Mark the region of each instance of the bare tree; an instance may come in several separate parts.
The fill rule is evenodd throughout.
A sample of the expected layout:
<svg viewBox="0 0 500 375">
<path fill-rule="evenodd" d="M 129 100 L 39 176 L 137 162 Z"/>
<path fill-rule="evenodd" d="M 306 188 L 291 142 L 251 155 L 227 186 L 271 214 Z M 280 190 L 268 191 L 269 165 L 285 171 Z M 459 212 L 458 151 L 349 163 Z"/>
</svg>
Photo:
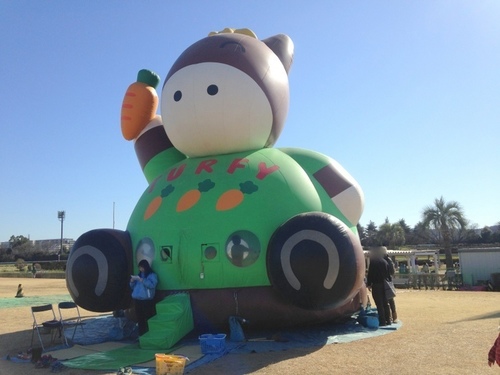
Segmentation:
<svg viewBox="0 0 500 375">
<path fill-rule="evenodd" d="M 399 222 L 391 224 L 386 217 L 384 224 L 380 225 L 377 235 L 377 240 L 378 244 L 384 246 L 388 246 L 391 248 L 398 248 L 405 244 L 405 232 L 403 228 Z"/>
</svg>

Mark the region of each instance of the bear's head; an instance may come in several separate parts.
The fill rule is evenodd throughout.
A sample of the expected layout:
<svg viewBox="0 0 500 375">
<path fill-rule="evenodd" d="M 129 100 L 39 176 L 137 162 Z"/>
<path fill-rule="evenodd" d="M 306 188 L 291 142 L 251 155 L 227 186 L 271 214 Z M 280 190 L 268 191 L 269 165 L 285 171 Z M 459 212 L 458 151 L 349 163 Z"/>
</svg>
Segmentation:
<svg viewBox="0 0 500 375">
<path fill-rule="evenodd" d="M 289 98 L 288 72 L 291 66 L 293 57 L 293 43 L 288 36 L 280 34 L 261 41 L 249 29 L 244 29 L 244 33 L 227 29 L 223 32 L 214 34 L 195 43 L 186 49 L 174 63 L 167 76 L 162 90 L 161 107 L 162 117 L 167 135 L 177 149 L 189 157 L 197 157 L 258 149 L 273 146 L 282 131 L 288 110 Z"/>
</svg>

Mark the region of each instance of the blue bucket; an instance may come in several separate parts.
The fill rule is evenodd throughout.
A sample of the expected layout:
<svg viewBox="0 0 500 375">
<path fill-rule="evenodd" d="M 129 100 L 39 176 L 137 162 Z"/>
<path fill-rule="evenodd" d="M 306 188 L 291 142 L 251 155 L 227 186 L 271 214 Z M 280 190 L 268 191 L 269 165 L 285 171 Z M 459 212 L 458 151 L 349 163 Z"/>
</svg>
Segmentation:
<svg viewBox="0 0 500 375">
<path fill-rule="evenodd" d="M 361 310 L 361 311 L 358 316 L 357 321 L 362 325 L 365 327 L 370 328 L 378 328 L 379 324 L 378 313 L 367 309 L 368 310 Z"/>
<path fill-rule="evenodd" d="M 379 323 L 378 314 L 373 314 L 373 313 L 371 314 L 367 314 L 366 317 L 366 327 L 371 328 L 379 328 Z"/>
</svg>

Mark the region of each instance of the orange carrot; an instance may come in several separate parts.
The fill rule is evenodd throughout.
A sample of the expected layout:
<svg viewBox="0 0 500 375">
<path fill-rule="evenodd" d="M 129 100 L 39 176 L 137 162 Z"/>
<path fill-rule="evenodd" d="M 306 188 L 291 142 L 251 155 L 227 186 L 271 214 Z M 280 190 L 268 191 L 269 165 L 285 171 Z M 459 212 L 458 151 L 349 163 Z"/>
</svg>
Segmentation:
<svg viewBox="0 0 500 375">
<path fill-rule="evenodd" d="M 201 196 L 201 194 L 200 190 L 196 189 L 192 189 L 188 191 L 179 199 L 176 209 L 177 212 L 181 212 L 189 209 L 195 205 L 197 203 Z"/>
<path fill-rule="evenodd" d="M 222 194 L 219 198 L 216 204 L 216 210 L 221 211 L 228 210 L 233 208 L 239 205 L 244 199 L 244 195 L 242 191 L 238 189 L 230 189 Z"/>
<path fill-rule="evenodd" d="M 155 89 L 159 81 L 159 76 L 148 70 L 141 70 L 138 74 L 137 82 L 130 85 L 127 90 L 124 97 L 121 112 L 121 127 L 122 133 L 125 139 L 130 140 L 135 139 L 149 122 L 155 117 L 158 105 L 158 96 Z"/>
<path fill-rule="evenodd" d="M 157 196 L 150 202 L 144 214 L 144 220 L 146 220 L 150 218 L 154 215 L 161 205 L 162 203 L 162 198 L 161 196 Z"/>
</svg>

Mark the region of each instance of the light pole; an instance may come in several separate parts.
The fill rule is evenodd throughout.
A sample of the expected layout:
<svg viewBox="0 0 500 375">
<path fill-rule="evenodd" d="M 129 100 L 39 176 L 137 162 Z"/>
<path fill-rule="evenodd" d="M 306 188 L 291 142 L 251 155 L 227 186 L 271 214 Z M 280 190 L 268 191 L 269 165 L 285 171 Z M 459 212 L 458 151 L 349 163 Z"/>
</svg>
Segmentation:
<svg viewBox="0 0 500 375">
<path fill-rule="evenodd" d="M 60 249 L 58 253 L 58 261 L 60 261 L 60 259 L 63 247 L 63 224 L 65 217 L 65 211 L 58 211 L 58 218 L 61 222 L 61 234 L 60 245 Z"/>
</svg>

